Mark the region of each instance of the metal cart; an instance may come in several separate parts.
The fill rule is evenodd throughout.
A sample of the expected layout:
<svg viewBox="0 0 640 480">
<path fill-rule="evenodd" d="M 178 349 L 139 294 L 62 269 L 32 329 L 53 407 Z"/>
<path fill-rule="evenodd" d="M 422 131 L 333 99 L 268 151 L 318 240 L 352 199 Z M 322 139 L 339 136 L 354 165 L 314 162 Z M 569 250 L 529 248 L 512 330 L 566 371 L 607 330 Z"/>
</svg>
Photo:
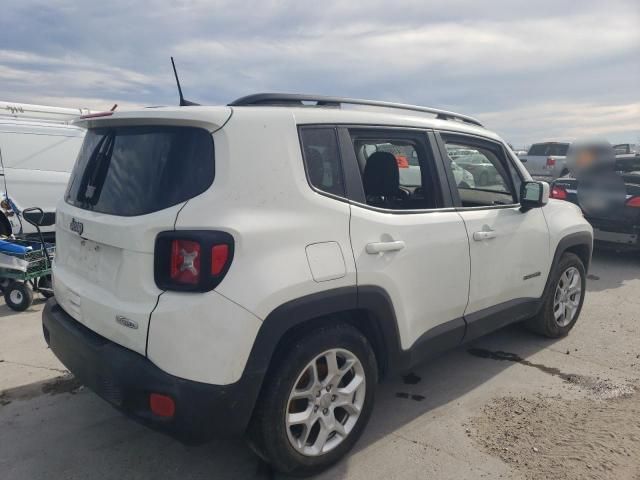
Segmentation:
<svg viewBox="0 0 640 480">
<path fill-rule="evenodd" d="M 16 311 L 23 311 L 31 306 L 33 299 L 33 292 L 38 292 L 46 298 L 53 296 L 53 290 L 51 272 L 51 266 L 55 253 L 55 244 L 45 242 L 40 228 L 40 224 L 44 216 L 43 210 L 37 206 L 23 210 L 23 219 L 34 225 L 38 233 L 39 242 L 25 238 L 3 240 L 4 248 L 0 248 L 0 288 L 4 293 L 5 302 L 12 309 Z M 40 212 L 41 216 L 37 222 L 27 218 L 24 214 L 32 211 Z M 14 246 L 24 248 L 10 248 Z"/>
</svg>

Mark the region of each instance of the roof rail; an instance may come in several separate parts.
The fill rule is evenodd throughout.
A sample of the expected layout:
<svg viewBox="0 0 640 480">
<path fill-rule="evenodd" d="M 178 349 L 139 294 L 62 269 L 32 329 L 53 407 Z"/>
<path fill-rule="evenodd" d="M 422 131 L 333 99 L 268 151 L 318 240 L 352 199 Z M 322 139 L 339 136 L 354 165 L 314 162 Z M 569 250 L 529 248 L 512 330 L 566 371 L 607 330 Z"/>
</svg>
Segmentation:
<svg viewBox="0 0 640 480">
<path fill-rule="evenodd" d="M 311 106 L 326 107 L 338 107 L 343 104 L 354 105 L 361 105 L 414 111 L 428 113 L 436 115 L 436 118 L 444 120 L 457 120 L 478 126 L 483 127 L 481 123 L 473 117 L 448 111 L 427 107 L 383 101 L 379 101 L 338 97 L 300 94 L 278 93 L 258 93 L 239 98 L 228 104 L 228 106 L 258 106 L 262 105 L 281 106 L 297 106 L 307 105 L 302 102 L 316 102 Z"/>
</svg>

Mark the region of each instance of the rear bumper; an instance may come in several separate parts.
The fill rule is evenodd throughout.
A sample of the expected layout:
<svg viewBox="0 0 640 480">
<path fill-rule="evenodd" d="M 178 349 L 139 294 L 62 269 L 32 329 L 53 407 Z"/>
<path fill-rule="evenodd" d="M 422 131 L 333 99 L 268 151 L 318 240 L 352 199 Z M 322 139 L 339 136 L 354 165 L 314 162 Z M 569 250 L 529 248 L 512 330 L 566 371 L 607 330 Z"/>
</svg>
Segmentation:
<svg viewBox="0 0 640 480">
<path fill-rule="evenodd" d="M 613 221 L 605 221 L 598 219 L 594 219 L 586 218 L 592 224 L 594 232 L 594 240 L 601 242 L 612 243 L 629 246 L 629 247 L 640 248 L 640 225 L 635 225 L 623 221 L 619 222 Z"/>
<path fill-rule="evenodd" d="M 83 384 L 119 410 L 138 421 L 150 427 L 164 432 L 186 443 L 200 443 L 216 436 L 235 436 L 243 433 L 250 418 L 253 402 L 247 401 L 252 395 L 244 391 L 243 382 L 226 385 L 212 385 L 178 378 L 161 370 L 145 357 L 110 341 L 77 322 L 62 309 L 53 298 L 47 302 L 42 316 L 44 337 L 51 349 L 60 360 Z M 152 413 L 149 406 L 149 393 L 158 393 L 172 397 L 175 403 L 175 414 L 172 418 L 158 417 Z"/>
</svg>

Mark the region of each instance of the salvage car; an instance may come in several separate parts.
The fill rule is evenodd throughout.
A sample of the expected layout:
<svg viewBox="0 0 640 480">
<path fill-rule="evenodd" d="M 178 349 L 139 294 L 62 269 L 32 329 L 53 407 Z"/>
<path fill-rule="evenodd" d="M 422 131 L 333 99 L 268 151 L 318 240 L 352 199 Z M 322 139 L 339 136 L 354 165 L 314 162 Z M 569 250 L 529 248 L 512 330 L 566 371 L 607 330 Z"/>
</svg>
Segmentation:
<svg viewBox="0 0 640 480">
<path fill-rule="evenodd" d="M 79 121 L 88 131 L 57 214 L 58 247 L 54 267 L 54 299 L 49 300 L 43 312 L 43 334 L 52 351 L 81 382 L 126 415 L 187 442 L 200 442 L 217 435 L 244 435 L 253 449 L 277 471 L 298 475 L 313 475 L 340 460 L 356 443 L 371 416 L 378 380 L 404 372 L 442 352 L 516 321 L 549 338 L 565 336 L 577 323 L 584 300 L 592 247 L 592 229 L 574 204 L 549 199 L 549 184 L 533 180 L 501 138 L 470 116 L 431 108 L 365 100 L 290 94 L 255 94 L 221 106 L 181 106 L 106 113 Z M 480 152 L 493 164 L 501 181 L 493 188 L 460 187 L 446 152 L 451 144 Z M 420 173 L 413 188 L 401 188 L 399 160 L 385 146 L 402 146 L 404 156 L 415 159 Z"/>
</svg>

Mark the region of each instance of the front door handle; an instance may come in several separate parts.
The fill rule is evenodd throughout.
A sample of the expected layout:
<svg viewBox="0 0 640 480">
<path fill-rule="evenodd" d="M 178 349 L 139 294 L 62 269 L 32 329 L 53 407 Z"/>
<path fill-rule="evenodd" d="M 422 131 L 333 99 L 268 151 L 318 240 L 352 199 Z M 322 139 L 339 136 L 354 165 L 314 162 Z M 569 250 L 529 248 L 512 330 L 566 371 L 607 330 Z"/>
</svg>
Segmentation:
<svg viewBox="0 0 640 480">
<path fill-rule="evenodd" d="M 405 241 L 390 241 L 388 242 L 380 242 L 368 243 L 366 246 L 366 252 L 369 254 L 375 254 L 383 252 L 397 251 L 401 250 L 405 248 Z"/>
<path fill-rule="evenodd" d="M 496 232 L 492 230 L 485 230 L 481 231 L 475 232 L 473 234 L 473 239 L 476 241 L 480 241 L 492 239 L 496 237 Z"/>
</svg>

